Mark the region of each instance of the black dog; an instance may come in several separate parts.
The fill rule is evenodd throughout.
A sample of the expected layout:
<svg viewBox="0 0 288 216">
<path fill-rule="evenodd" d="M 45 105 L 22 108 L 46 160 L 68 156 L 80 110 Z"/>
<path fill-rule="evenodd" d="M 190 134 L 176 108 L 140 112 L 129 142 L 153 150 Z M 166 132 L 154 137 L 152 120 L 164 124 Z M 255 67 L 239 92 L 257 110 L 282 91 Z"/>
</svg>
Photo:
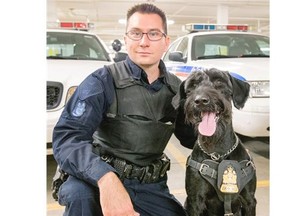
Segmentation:
<svg viewBox="0 0 288 216">
<path fill-rule="evenodd" d="M 187 195 L 185 206 L 190 216 L 228 216 L 232 215 L 236 216 L 256 216 L 256 201 L 255 197 L 256 185 L 256 170 L 252 159 L 248 152 L 244 147 L 233 129 L 232 122 L 232 102 L 237 109 L 243 108 L 249 94 L 250 87 L 248 83 L 237 79 L 232 76 L 227 72 L 214 69 L 209 70 L 199 71 L 193 72 L 181 85 L 178 93 L 174 99 L 174 103 L 179 103 L 184 100 L 183 110 L 186 122 L 193 125 L 198 134 L 198 138 L 192 152 L 187 161 L 186 177 L 185 184 Z"/>
</svg>

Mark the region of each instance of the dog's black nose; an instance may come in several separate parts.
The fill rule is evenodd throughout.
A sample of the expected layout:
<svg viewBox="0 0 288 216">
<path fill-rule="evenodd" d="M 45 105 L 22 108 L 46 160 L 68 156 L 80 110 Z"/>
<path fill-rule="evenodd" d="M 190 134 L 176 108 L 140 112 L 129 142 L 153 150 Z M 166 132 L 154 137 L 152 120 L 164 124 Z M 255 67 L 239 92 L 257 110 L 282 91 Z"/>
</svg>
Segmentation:
<svg viewBox="0 0 288 216">
<path fill-rule="evenodd" d="M 210 101 L 209 98 L 202 95 L 201 96 L 199 95 L 197 96 L 196 97 L 194 101 L 196 105 L 208 105 Z"/>
</svg>

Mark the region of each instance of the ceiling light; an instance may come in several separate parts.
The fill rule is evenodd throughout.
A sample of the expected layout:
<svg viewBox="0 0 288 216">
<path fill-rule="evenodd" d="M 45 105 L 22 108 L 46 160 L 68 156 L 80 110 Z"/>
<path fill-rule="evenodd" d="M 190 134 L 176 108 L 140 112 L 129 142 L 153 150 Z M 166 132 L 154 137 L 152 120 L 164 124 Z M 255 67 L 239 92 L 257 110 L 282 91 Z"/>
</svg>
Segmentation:
<svg viewBox="0 0 288 216">
<path fill-rule="evenodd" d="M 120 19 L 119 18 L 118 23 L 122 24 L 126 24 L 126 19 Z"/>
<path fill-rule="evenodd" d="M 176 22 L 173 20 L 167 20 L 167 24 L 170 25 L 174 24 Z"/>
</svg>

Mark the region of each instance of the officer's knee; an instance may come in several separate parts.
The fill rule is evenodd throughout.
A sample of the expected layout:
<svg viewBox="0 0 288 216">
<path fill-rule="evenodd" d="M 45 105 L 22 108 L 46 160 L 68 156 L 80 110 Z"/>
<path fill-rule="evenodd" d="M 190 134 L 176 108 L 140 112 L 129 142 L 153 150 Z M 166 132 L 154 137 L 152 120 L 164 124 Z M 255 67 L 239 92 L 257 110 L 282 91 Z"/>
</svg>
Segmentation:
<svg viewBox="0 0 288 216">
<path fill-rule="evenodd" d="M 69 176 L 67 180 L 62 184 L 59 190 L 59 204 L 62 205 L 66 205 L 69 203 L 77 201 L 86 200 L 93 200 L 94 203 L 99 195 L 98 189 L 96 186 L 94 187 L 91 185 L 72 176 Z"/>
</svg>

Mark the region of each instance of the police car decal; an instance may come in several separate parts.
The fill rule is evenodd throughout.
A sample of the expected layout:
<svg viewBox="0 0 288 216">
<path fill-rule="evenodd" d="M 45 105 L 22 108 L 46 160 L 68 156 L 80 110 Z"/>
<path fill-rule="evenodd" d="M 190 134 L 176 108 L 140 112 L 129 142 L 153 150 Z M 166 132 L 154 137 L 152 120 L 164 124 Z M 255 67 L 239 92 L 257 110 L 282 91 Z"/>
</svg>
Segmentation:
<svg viewBox="0 0 288 216">
<path fill-rule="evenodd" d="M 167 66 L 167 70 L 171 72 L 177 76 L 183 77 L 187 78 L 191 72 L 198 70 L 202 70 L 206 69 L 204 67 L 194 66 Z M 247 80 L 242 76 L 241 75 L 234 72 L 229 72 L 231 76 L 232 76 L 240 80 L 245 81 Z"/>
</svg>

